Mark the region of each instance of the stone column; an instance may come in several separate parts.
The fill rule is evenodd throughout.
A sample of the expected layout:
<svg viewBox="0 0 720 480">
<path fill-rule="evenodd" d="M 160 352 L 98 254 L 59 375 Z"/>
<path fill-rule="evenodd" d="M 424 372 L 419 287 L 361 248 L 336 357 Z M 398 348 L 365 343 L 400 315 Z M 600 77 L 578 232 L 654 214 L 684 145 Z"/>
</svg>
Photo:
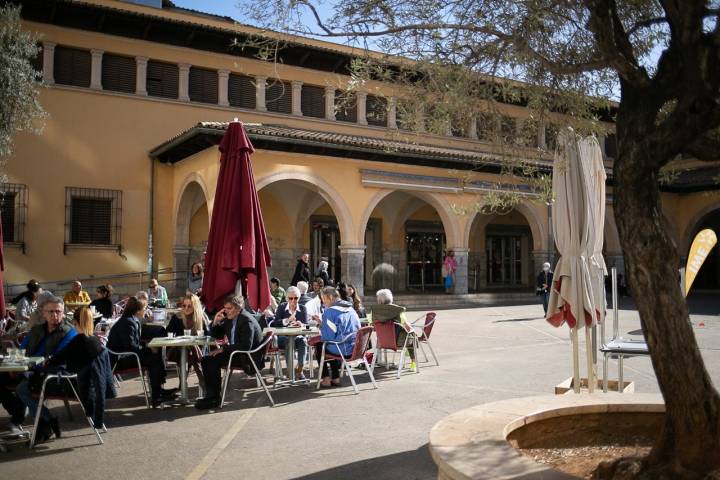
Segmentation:
<svg viewBox="0 0 720 480">
<path fill-rule="evenodd" d="M 360 125 L 368 125 L 366 113 L 367 111 L 367 93 L 357 91 L 356 94 L 357 123 Z"/>
<path fill-rule="evenodd" d="M 266 87 L 267 77 L 263 76 L 255 76 L 256 94 L 256 110 L 264 112 L 267 111 L 266 102 Z"/>
<path fill-rule="evenodd" d="M 467 136 L 468 138 L 477 140 L 478 139 L 477 130 L 477 117 L 473 115 L 470 119 L 468 127 Z"/>
<path fill-rule="evenodd" d="M 325 118 L 328 120 L 335 120 L 335 88 L 332 86 L 326 86 L 325 89 Z"/>
<path fill-rule="evenodd" d="M 391 129 L 398 129 L 397 122 L 397 102 L 395 97 L 389 97 L 388 100 L 387 123 L 387 127 Z"/>
<path fill-rule="evenodd" d="M 295 80 L 291 82 L 292 86 L 292 115 L 299 116 L 303 115 L 301 104 L 303 82 Z"/>
<path fill-rule="evenodd" d="M 139 57 L 135 57 L 136 63 L 136 95 L 146 96 L 148 95 L 147 90 L 147 71 L 148 57 L 137 56 Z"/>
<path fill-rule="evenodd" d="M 54 85 L 54 55 L 56 43 L 50 42 L 43 42 L 43 83 L 46 85 Z"/>
<path fill-rule="evenodd" d="M 356 288 L 360 296 L 364 295 L 364 271 L 365 245 L 359 245 L 355 246 L 349 245 L 339 245 L 341 257 L 341 269 L 342 281 L 348 284 L 353 284 Z"/>
<path fill-rule="evenodd" d="M 451 248 L 455 254 L 455 259 L 457 263 L 457 268 L 455 274 L 455 279 L 453 294 L 468 294 L 468 271 L 469 249 L 465 248 Z"/>
<path fill-rule="evenodd" d="M 218 104 L 225 107 L 229 106 L 228 94 L 229 70 L 218 70 Z"/>
<path fill-rule="evenodd" d="M 189 94 L 189 76 L 190 64 L 184 63 L 178 64 L 179 70 L 179 81 L 178 100 L 187 102 L 190 101 Z"/>
<path fill-rule="evenodd" d="M 102 90 L 102 60 L 104 52 L 103 50 L 93 49 L 91 51 L 91 76 L 90 89 Z"/>
</svg>

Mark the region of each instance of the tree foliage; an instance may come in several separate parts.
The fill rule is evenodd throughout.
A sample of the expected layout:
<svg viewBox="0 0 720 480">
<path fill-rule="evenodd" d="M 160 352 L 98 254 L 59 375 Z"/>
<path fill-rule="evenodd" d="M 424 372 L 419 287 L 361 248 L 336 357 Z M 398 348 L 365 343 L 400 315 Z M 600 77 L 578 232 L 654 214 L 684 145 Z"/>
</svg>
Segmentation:
<svg viewBox="0 0 720 480">
<path fill-rule="evenodd" d="M 33 68 L 32 60 L 40 53 L 36 37 L 22 28 L 20 20 L 20 8 L 9 5 L 0 7 L 0 158 L 10 156 L 13 151 L 13 137 L 17 131 L 38 131 L 39 127 L 35 120 L 46 115 L 39 101 L 40 73 Z"/>
</svg>

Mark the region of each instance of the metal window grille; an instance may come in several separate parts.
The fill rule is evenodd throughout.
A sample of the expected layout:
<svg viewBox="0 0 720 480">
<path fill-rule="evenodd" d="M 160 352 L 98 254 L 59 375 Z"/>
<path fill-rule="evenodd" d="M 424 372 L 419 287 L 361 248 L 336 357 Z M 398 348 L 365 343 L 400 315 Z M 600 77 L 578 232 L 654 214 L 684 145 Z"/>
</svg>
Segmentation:
<svg viewBox="0 0 720 480">
<path fill-rule="evenodd" d="M 8 183 L 4 183 L 0 185 L 0 216 L 2 220 L 3 239 L 4 243 L 18 245 L 25 254 L 24 232 L 25 228 L 27 211 L 27 186 L 23 184 Z"/>
<path fill-rule="evenodd" d="M 121 249 L 122 191 L 116 190 L 66 187 L 65 252 L 69 246 L 97 247 L 109 247 Z"/>
</svg>

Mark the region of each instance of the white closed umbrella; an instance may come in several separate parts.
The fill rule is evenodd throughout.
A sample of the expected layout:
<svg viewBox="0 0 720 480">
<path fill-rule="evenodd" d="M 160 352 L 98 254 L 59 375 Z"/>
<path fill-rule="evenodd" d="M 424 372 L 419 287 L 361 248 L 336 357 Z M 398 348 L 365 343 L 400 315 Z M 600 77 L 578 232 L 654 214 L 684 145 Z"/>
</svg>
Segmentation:
<svg viewBox="0 0 720 480">
<path fill-rule="evenodd" d="M 568 128 L 562 131 L 559 137 L 559 150 L 555 155 L 553 169 L 553 192 L 555 197 L 553 223 L 556 244 L 560 257 L 555 268 L 546 321 L 557 327 L 567 323 L 572 330 L 574 391 L 579 394 L 580 388 L 578 328 L 593 326 L 595 319 L 595 306 L 589 252 L 594 252 L 595 245 L 594 228 L 594 216 L 590 210 L 593 203 L 591 199 L 577 136 L 572 129 Z M 594 386 L 590 332 L 586 328 L 586 339 L 588 359 L 588 380 L 591 392 Z"/>
</svg>

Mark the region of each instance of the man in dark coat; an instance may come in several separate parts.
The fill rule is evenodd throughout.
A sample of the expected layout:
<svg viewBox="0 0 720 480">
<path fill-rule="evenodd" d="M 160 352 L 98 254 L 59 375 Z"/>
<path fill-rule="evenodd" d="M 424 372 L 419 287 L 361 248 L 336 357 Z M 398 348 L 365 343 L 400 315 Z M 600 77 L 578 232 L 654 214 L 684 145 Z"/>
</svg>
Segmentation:
<svg viewBox="0 0 720 480">
<path fill-rule="evenodd" d="M 547 316 L 549 298 L 553 280 L 553 273 L 550 269 L 551 265 L 547 262 L 544 262 L 542 270 L 537 277 L 536 290 L 536 294 L 542 296 L 543 306 L 545 315 Z"/>
<path fill-rule="evenodd" d="M 206 356 L 202 358 L 201 365 L 205 380 L 206 391 L 204 397 L 197 400 L 195 407 L 199 409 L 217 408 L 220 404 L 221 368 L 227 364 L 231 354 L 235 351 L 250 351 L 256 349 L 263 341 L 262 330 L 257 320 L 244 309 L 245 303 L 241 295 L 232 295 L 225 299 L 224 307 L 216 314 L 211 327 L 211 335 L 217 339 L 227 339 L 226 343 Z M 247 355 L 237 353 L 233 360 L 233 365 L 241 368 L 249 375 L 255 376 L 254 369 Z M 264 367 L 264 352 L 260 351 L 253 354 L 252 358 L 259 371 Z"/>
<path fill-rule="evenodd" d="M 292 278 L 291 285 L 293 286 L 297 286 L 297 283 L 301 281 L 310 282 L 309 258 L 309 254 L 304 253 L 298 260 L 294 274 Z"/>
</svg>

